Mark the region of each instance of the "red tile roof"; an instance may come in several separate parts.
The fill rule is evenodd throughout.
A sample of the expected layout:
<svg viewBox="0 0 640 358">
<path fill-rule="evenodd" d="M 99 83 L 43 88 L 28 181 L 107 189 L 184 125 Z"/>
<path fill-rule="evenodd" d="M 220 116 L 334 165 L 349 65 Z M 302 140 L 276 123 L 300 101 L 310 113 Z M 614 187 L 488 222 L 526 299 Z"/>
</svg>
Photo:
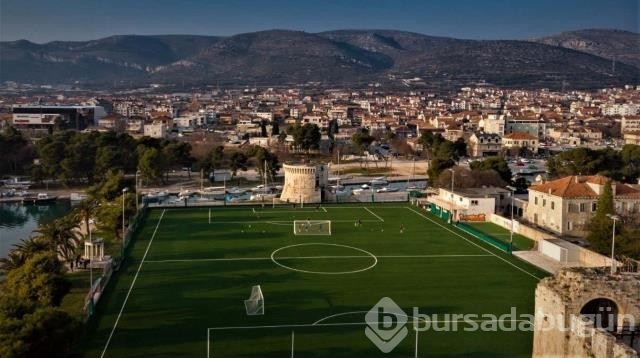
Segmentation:
<svg viewBox="0 0 640 358">
<path fill-rule="evenodd" d="M 596 198 L 599 196 L 588 183 L 599 185 L 605 185 L 609 179 L 603 176 L 597 175 L 592 176 L 569 176 L 559 179 L 532 186 L 528 189 L 531 190 L 546 193 L 564 198 L 581 198 L 579 197 Z M 640 192 L 632 187 L 626 184 L 618 182 L 612 182 L 615 186 L 615 196 L 635 197 L 640 198 Z"/>
<path fill-rule="evenodd" d="M 539 138 L 533 136 L 530 134 L 526 132 L 513 132 L 511 133 L 506 135 L 503 137 L 509 139 L 528 140 L 535 140 Z"/>
</svg>

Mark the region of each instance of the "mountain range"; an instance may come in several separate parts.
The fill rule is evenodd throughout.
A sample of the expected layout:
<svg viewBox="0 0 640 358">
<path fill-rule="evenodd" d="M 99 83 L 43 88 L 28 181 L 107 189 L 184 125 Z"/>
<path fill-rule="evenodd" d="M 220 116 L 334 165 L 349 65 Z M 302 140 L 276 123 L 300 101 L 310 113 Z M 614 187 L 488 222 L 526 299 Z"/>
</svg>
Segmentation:
<svg viewBox="0 0 640 358">
<path fill-rule="evenodd" d="M 202 85 L 206 84 L 265 85 L 286 85 L 316 82 L 332 86 L 364 84 L 374 82 L 416 87 L 441 87 L 465 85 L 483 81 L 502 86 L 535 87 L 557 87 L 564 85 L 574 88 L 601 87 L 640 82 L 640 34 L 614 30 L 583 30 L 527 41 L 503 40 L 464 40 L 391 30 L 341 30 L 317 33 L 283 30 L 270 30 L 224 37 L 185 35 L 160 35 L 154 36 L 120 35 L 89 41 L 60 41 L 38 44 L 23 40 L 0 43 L 0 82 L 9 81 L 40 84 L 135 85 L 154 83 Z"/>
</svg>

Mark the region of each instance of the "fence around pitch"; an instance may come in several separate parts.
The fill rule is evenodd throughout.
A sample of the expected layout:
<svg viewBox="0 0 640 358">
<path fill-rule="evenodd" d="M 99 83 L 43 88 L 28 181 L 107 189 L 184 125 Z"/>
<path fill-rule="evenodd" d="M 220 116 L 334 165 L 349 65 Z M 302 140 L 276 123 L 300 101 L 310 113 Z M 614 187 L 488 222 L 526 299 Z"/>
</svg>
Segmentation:
<svg viewBox="0 0 640 358">
<path fill-rule="evenodd" d="M 139 230 L 141 224 L 148 212 L 147 205 L 143 205 L 142 207 L 130 222 L 123 239 L 124 241 L 120 255 L 114 258 L 111 265 L 104 267 L 100 276 L 95 280 L 85 298 L 84 305 L 85 319 L 88 320 L 94 314 L 96 305 L 100 299 L 112 276 L 114 268 L 118 269 L 124 261 L 125 257 L 125 253 L 133 238 Z"/>
<path fill-rule="evenodd" d="M 470 235 L 471 235 L 499 249 L 508 253 L 512 253 L 511 245 L 498 240 L 476 229 L 461 222 L 457 222 L 453 225 Z"/>
</svg>

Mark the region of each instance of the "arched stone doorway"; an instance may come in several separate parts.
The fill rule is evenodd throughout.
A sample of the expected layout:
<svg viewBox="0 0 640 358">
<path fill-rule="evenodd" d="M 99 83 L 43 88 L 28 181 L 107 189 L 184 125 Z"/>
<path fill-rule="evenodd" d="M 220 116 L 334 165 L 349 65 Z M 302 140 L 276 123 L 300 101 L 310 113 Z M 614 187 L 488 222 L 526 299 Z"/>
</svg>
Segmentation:
<svg viewBox="0 0 640 358">
<path fill-rule="evenodd" d="M 617 326 L 618 308 L 617 304 L 612 300 L 605 298 L 596 298 L 586 303 L 580 310 L 580 314 L 591 320 L 597 328 L 601 328 L 610 331 L 615 331 Z"/>
</svg>

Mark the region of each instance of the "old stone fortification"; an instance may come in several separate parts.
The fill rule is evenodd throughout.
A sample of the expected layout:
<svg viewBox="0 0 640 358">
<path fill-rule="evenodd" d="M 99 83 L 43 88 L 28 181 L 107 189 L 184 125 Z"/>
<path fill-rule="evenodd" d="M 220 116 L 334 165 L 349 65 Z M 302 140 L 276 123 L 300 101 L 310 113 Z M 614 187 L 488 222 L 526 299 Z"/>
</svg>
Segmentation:
<svg viewBox="0 0 640 358">
<path fill-rule="evenodd" d="M 285 177 L 285 181 L 280 199 L 282 201 L 294 203 L 320 203 L 322 199 L 322 191 L 328 180 L 328 168 L 324 165 L 290 165 L 284 164 L 283 166 Z"/>
<path fill-rule="evenodd" d="M 629 338 L 619 338 L 604 330 L 594 327 L 594 323 L 579 314 L 594 306 L 594 302 L 605 302 L 611 306 L 612 311 L 617 310 L 617 316 L 610 315 L 617 328 L 615 332 L 620 332 L 621 326 L 640 325 L 640 277 L 636 275 L 610 275 L 606 268 L 567 268 L 560 271 L 554 276 L 543 279 L 538 285 L 535 298 L 536 312 L 533 353 L 533 357 L 596 357 L 600 358 L 637 357 L 640 349 L 640 337 L 635 337 L 634 350 L 629 346 L 630 342 Z M 601 307 L 597 311 L 605 312 Z"/>
</svg>

